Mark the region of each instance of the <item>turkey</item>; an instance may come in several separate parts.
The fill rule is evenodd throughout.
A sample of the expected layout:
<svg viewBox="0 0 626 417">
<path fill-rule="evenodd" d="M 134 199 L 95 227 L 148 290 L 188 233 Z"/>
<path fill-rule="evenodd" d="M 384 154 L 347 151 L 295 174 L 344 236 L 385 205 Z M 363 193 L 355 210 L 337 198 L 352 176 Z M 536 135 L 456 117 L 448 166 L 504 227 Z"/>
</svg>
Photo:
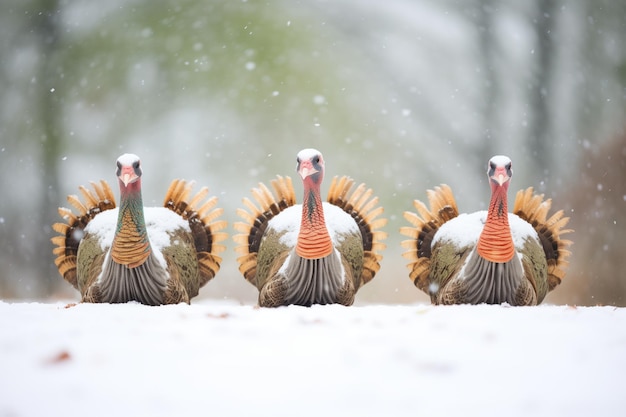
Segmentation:
<svg viewBox="0 0 626 417">
<path fill-rule="evenodd" d="M 552 201 L 534 193 L 532 187 L 517 193 L 512 214 L 507 211 L 507 193 L 512 175 L 512 163 L 508 157 L 500 155 L 489 159 L 487 175 L 491 190 L 491 200 L 487 210 L 468 214 L 459 214 L 451 189 L 445 184 L 427 192 L 431 209 L 416 199 L 413 204 L 419 213 L 405 212 L 404 216 L 413 226 L 401 228 L 401 233 L 411 238 L 402 242 L 402 246 L 409 250 L 403 254 L 409 261 L 410 277 L 418 288 L 429 295 L 433 304 L 486 304 L 535 305 L 541 303 L 548 292 L 554 289 L 564 277 L 568 262 L 570 241 L 562 239 L 561 235 L 572 232 L 564 228 L 569 220 L 561 210 L 548 217 Z"/>
<path fill-rule="evenodd" d="M 371 280 L 379 269 L 382 257 L 379 253 L 385 246 L 381 241 L 386 238 L 386 233 L 378 229 L 386 225 L 386 219 L 377 217 L 384 211 L 372 193 L 363 183 L 351 191 L 354 181 L 347 177 L 333 177 L 328 194 L 328 202 L 322 202 L 320 187 L 324 177 L 325 165 L 322 153 L 313 149 L 304 149 L 297 154 L 297 171 L 302 179 L 304 191 L 303 204 L 297 204 L 291 178 L 279 176 L 271 182 L 274 194 L 263 184 L 251 191 L 259 206 L 245 197 L 244 203 L 248 210 L 239 209 L 237 214 L 245 220 L 234 225 L 239 234 L 234 236 L 237 246 L 239 268 L 245 278 L 259 289 L 259 306 L 272 307 L 291 304 L 309 306 L 316 304 L 333 304 L 351 305 L 359 288 Z"/>
<path fill-rule="evenodd" d="M 52 228 L 59 234 L 51 239 L 56 246 L 53 252 L 56 256 L 55 262 L 61 275 L 80 292 L 83 302 L 121 303 L 135 301 L 149 305 L 172 304 L 182 302 L 188 303 L 208 281 L 214 277 L 220 267 L 221 258 L 217 255 L 226 248 L 218 243 L 228 236 L 219 230 L 226 228 L 226 220 L 218 220 L 224 210 L 216 207 L 217 197 L 208 198 L 208 189 L 204 187 L 190 199 L 192 184 L 181 180 L 174 180 L 167 191 L 163 207 L 143 207 L 141 191 L 142 170 L 140 160 L 135 154 L 124 154 L 117 159 L 117 174 L 120 191 L 120 207 L 116 208 L 114 195 L 106 181 L 91 183 L 94 191 L 79 186 L 84 202 L 74 195 L 68 197 L 68 202 L 78 210 L 77 214 L 66 208 L 60 208 L 59 213 L 65 222 L 55 223 Z"/>
</svg>

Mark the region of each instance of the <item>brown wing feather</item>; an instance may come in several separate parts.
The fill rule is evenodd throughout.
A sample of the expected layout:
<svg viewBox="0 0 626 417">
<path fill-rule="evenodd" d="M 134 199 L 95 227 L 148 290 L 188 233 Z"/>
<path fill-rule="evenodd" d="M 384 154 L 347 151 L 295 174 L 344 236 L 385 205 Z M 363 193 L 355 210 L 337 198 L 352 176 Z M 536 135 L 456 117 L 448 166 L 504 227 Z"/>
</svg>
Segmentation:
<svg viewBox="0 0 626 417">
<path fill-rule="evenodd" d="M 517 192 L 514 205 L 513 213 L 531 224 L 538 234 L 545 253 L 548 267 L 548 284 L 549 290 L 554 289 L 561 281 L 565 275 L 566 270 L 569 263 L 568 259 L 570 255 L 568 248 L 572 243 L 570 240 L 562 239 L 560 235 L 570 233 L 574 230 L 564 228 L 569 221 L 569 217 L 564 217 L 563 209 L 558 211 L 548 218 L 548 214 L 551 208 L 552 203 L 551 199 L 544 200 L 544 194 L 534 194 L 532 187 Z"/>
<path fill-rule="evenodd" d="M 227 227 L 227 221 L 219 218 L 223 213 L 223 208 L 215 208 L 218 201 L 216 196 L 208 197 L 209 191 L 207 187 L 203 187 L 192 197 L 191 192 L 194 183 L 178 179 L 172 181 L 165 197 L 163 205 L 188 221 L 192 234 L 197 254 L 199 270 L 199 287 L 201 287 L 214 277 L 219 270 L 222 259 L 218 254 L 225 250 L 225 245 L 218 243 L 227 239 L 227 234 L 221 231 Z M 190 298 L 197 294 L 189 294 Z"/>
<path fill-rule="evenodd" d="M 410 278 L 418 288 L 427 293 L 429 284 L 428 278 L 430 271 L 431 243 L 438 229 L 447 221 L 458 216 L 458 208 L 451 189 L 448 185 L 443 184 L 435 189 L 427 191 L 430 208 L 417 199 L 413 203 L 417 213 L 406 211 L 403 216 L 413 226 L 405 226 L 400 229 L 401 234 L 411 238 L 402 242 L 402 247 L 409 249 L 402 255 L 410 261 L 407 266 L 410 271 Z"/>
<path fill-rule="evenodd" d="M 352 217 L 360 229 L 363 243 L 364 257 L 362 272 L 359 282 L 361 286 L 370 281 L 380 269 L 380 263 L 382 256 L 379 252 L 385 248 L 383 241 L 387 236 L 386 232 L 378 230 L 388 223 L 386 218 L 378 218 L 384 211 L 383 206 L 378 206 L 378 197 L 372 197 L 373 191 L 366 188 L 365 184 L 361 184 L 352 191 L 351 189 L 355 181 L 346 176 L 339 177 L 335 176 L 332 181 L 329 189 L 327 201 L 332 204 L 338 206 Z"/>
<path fill-rule="evenodd" d="M 276 176 L 278 177 L 270 182 L 275 192 L 273 193 L 263 184 L 259 182 L 259 187 L 252 190 L 256 204 L 248 198 L 244 198 L 243 202 L 247 209 L 238 209 L 237 213 L 244 221 L 235 223 L 234 228 L 241 233 L 232 237 L 238 245 L 234 250 L 241 255 L 237 259 L 240 271 L 249 282 L 256 286 L 257 255 L 261 241 L 270 220 L 282 211 L 296 204 L 295 191 L 290 177 Z"/>
<path fill-rule="evenodd" d="M 59 234 L 51 238 L 52 243 L 56 246 L 53 250 L 53 254 L 56 255 L 55 263 L 62 277 L 78 290 L 78 286 L 76 268 L 78 248 L 83 236 L 83 231 L 92 218 L 102 212 L 116 207 L 115 198 L 107 182 L 103 180 L 99 184 L 91 182 L 95 195 L 88 189 L 83 186 L 79 187 L 85 203 L 80 200 L 78 196 L 72 195 L 67 197 L 68 202 L 78 210 L 78 216 L 70 210 L 62 207 L 58 209 L 59 214 L 66 221 L 53 224 L 53 230 Z"/>
</svg>

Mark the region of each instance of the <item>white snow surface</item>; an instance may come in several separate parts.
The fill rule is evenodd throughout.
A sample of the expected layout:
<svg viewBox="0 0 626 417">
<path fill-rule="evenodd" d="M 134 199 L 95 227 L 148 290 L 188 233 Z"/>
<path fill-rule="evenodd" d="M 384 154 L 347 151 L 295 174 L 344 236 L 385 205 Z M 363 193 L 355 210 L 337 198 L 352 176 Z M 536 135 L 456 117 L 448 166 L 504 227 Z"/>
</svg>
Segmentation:
<svg viewBox="0 0 626 417">
<path fill-rule="evenodd" d="M 65 303 L 0 303 L 0 416 L 341 416 L 622 416 L 626 407 L 622 381 L 626 367 L 626 308 L 543 306 L 539 307 L 390 305 L 287 307 L 268 309 L 208 299 L 197 304 L 151 307 L 138 304 L 80 304 L 66 307 Z"/>
<path fill-rule="evenodd" d="M 487 215 L 487 210 L 470 213 L 463 213 L 443 224 L 436 233 L 432 243 L 433 245 L 440 240 L 454 242 L 458 247 L 473 246 L 476 244 L 484 226 Z M 523 248 L 525 241 L 530 238 L 533 239 L 539 243 L 539 238 L 532 225 L 513 213 L 508 213 L 508 218 L 515 247 L 519 250 Z"/>
<path fill-rule="evenodd" d="M 338 245 L 347 234 L 354 233 L 360 234 L 360 230 L 352 217 L 339 207 L 327 202 L 323 202 L 322 205 L 327 229 L 334 245 Z M 280 239 L 280 242 L 290 247 L 295 247 L 301 223 L 302 209 L 302 204 L 297 204 L 287 208 L 269 221 L 268 228 L 278 231 L 287 231 Z"/>
</svg>

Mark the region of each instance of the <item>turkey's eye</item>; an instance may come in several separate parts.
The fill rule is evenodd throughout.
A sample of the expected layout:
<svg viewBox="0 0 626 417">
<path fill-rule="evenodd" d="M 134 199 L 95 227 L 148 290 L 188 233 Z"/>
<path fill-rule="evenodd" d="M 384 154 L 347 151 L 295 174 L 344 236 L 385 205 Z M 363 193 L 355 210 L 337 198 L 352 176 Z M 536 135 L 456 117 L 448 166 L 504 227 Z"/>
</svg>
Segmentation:
<svg viewBox="0 0 626 417">
<path fill-rule="evenodd" d="M 512 165 L 511 163 L 510 163 L 506 165 L 506 169 L 509 170 L 511 169 Z"/>
<path fill-rule="evenodd" d="M 320 160 L 320 157 L 319 156 L 315 156 L 313 160 L 314 165 L 315 164 L 319 164 Z"/>
<path fill-rule="evenodd" d="M 298 157 L 297 156 L 296 160 L 298 164 L 301 162 L 300 158 Z"/>
<path fill-rule="evenodd" d="M 135 162 L 134 162 L 132 166 L 133 166 L 134 169 L 138 169 L 140 165 L 141 164 L 137 161 Z"/>
</svg>

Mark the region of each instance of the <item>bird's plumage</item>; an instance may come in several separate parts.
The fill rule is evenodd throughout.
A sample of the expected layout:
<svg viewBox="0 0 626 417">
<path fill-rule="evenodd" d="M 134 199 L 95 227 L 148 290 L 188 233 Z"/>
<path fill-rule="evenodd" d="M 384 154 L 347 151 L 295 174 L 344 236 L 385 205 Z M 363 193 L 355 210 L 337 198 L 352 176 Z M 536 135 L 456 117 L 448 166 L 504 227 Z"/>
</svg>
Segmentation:
<svg viewBox="0 0 626 417">
<path fill-rule="evenodd" d="M 219 219 L 223 210 L 216 207 L 217 197 L 208 198 L 208 188 L 202 188 L 195 196 L 190 195 L 193 184 L 180 180 L 174 180 L 167 191 L 163 207 L 143 207 L 140 182 L 141 170 L 138 157 L 127 153 L 118 159 L 118 177 L 120 185 L 120 207 L 116 206 L 114 194 L 106 181 L 92 184 L 93 192 L 83 186 L 79 187 L 84 201 L 72 194 L 67 200 L 79 213 L 60 207 L 59 212 L 65 221 L 52 225 L 58 235 L 53 237 L 55 261 L 61 275 L 80 292 L 83 302 L 116 302 L 136 301 L 151 305 L 187 302 L 198 294 L 199 289 L 215 276 L 220 267 L 221 259 L 218 254 L 226 248 L 218 242 L 225 240 L 227 235 L 219 230 L 226 228 L 226 222 Z"/>
<path fill-rule="evenodd" d="M 371 280 L 379 269 L 382 257 L 378 252 L 384 248 L 382 241 L 387 235 L 379 229 L 386 223 L 386 219 L 378 217 L 383 211 L 373 193 L 362 184 L 352 191 L 354 181 L 347 177 L 333 178 L 328 194 L 328 202 L 322 202 L 319 193 L 319 185 L 323 177 L 324 162 L 318 151 L 309 149 L 299 152 L 298 171 L 303 180 L 304 188 L 303 204 L 297 204 L 291 178 L 279 176 L 271 182 L 274 193 L 262 183 L 251 191 L 256 203 L 245 197 L 244 204 L 247 210 L 239 208 L 238 213 L 245 221 L 236 223 L 235 227 L 241 234 L 236 235 L 239 269 L 247 280 L 258 288 L 260 306 L 275 306 L 292 304 L 305 305 L 335 303 L 349 305 L 353 303 L 355 294 L 360 287 Z"/>
<path fill-rule="evenodd" d="M 408 250 L 403 254 L 409 261 L 410 277 L 418 288 L 430 295 L 432 302 L 436 304 L 481 303 L 508 303 L 512 305 L 532 305 L 541 303 L 548 292 L 556 287 L 564 277 L 567 266 L 569 240 L 565 240 L 561 236 L 572 231 L 565 228 L 569 218 L 565 217 L 562 210 L 548 216 L 552 201 L 534 193 L 532 187 L 517 193 L 512 214 L 508 213 L 506 192 L 512 173 L 510 159 L 498 155 L 490 160 L 488 171 L 492 193 L 489 209 L 469 214 L 460 214 L 451 189 L 446 184 L 426 192 L 430 207 L 418 200 L 413 201 L 417 213 L 405 212 L 404 217 L 411 223 L 411 227 L 403 227 L 400 232 L 410 238 L 401 243 Z"/>
</svg>

